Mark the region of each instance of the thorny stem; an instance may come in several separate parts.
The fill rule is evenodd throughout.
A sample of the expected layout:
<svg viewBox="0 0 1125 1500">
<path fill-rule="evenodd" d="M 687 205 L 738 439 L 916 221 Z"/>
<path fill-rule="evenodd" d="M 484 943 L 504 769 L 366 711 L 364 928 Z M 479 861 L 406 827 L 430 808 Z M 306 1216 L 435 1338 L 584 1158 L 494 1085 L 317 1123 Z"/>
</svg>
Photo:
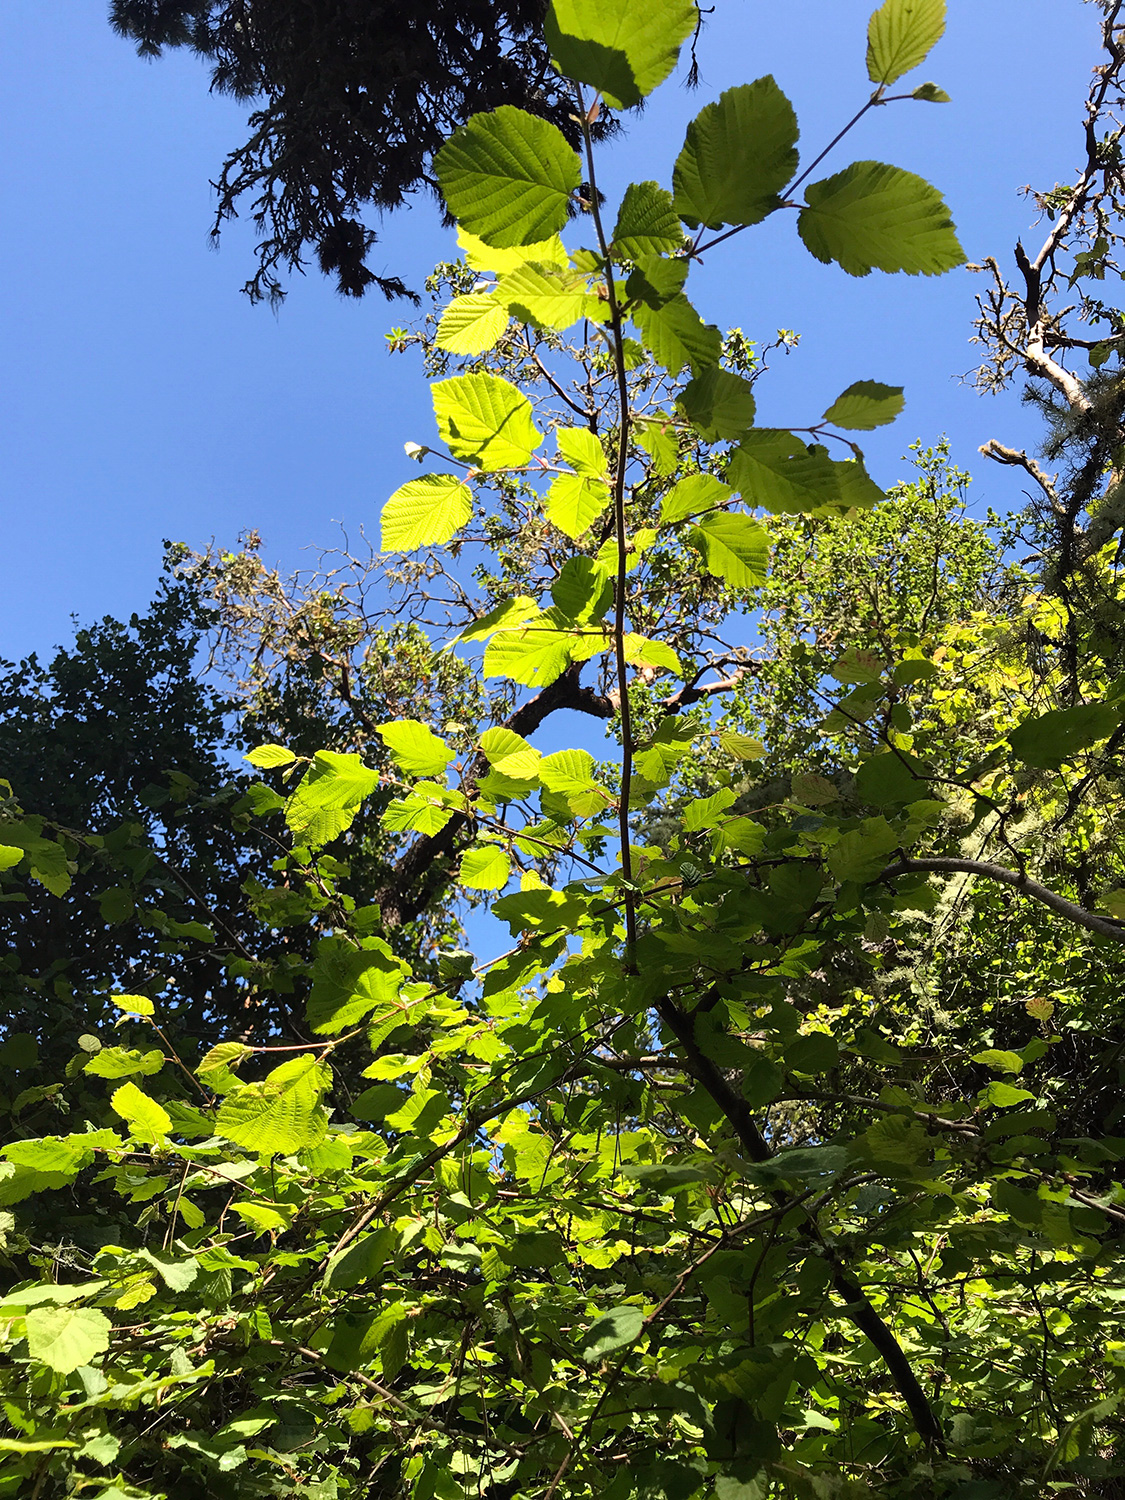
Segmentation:
<svg viewBox="0 0 1125 1500">
<path fill-rule="evenodd" d="M 614 519 L 617 549 L 614 638 L 622 740 L 622 755 L 619 821 L 622 872 L 625 883 L 626 963 L 630 972 L 635 969 L 636 920 L 629 822 L 633 752 L 631 713 L 624 642 L 627 595 L 627 550 L 625 500 L 630 428 L 629 397 L 622 328 L 622 311 L 617 295 L 609 249 L 600 211 L 589 118 L 580 88 L 576 85 L 586 158 L 591 212 L 601 255 L 606 264 L 606 280 L 619 406 L 619 423 L 617 457 L 613 488 Z"/>
</svg>

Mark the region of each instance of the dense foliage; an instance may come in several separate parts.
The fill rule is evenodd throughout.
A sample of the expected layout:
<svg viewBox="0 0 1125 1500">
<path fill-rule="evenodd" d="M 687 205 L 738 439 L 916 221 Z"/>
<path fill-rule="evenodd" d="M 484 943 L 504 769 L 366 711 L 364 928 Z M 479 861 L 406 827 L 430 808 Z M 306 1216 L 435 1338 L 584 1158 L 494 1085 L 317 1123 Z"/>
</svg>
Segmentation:
<svg viewBox="0 0 1125 1500">
<path fill-rule="evenodd" d="M 554 0 L 545 32 L 582 134 L 582 157 L 550 122 L 505 105 L 458 127 L 435 160 L 464 257 L 434 274 L 441 314 L 394 342 L 423 348 L 439 438 L 383 509 L 381 551 L 287 586 L 257 552 L 175 557 L 179 588 L 209 619 L 215 664 L 235 680 L 259 780 L 210 794 L 213 824 L 245 863 L 246 953 L 205 922 L 177 917 L 142 977 L 110 960 L 67 1000 L 86 1027 L 60 1070 L 30 1005 L 0 1051 L 11 1124 L 0 1167 L 6 1257 L 0 1493 L 41 1497 L 267 1496 L 660 1500 L 935 1496 L 950 1500 L 1122 1493 L 1125 1354 L 1113 1317 L 1125 1295 L 1121 1112 L 1125 858 L 1121 838 L 1125 706 L 1117 529 L 1097 530 L 1120 481 L 1102 420 L 1097 475 L 1066 504 L 996 531 L 971 519 L 944 450 L 918 448 L 914 478 L 885 496 L 867 473 L 857 438 L 901 414 L 904 393 L 863 371 L 798 434 L 754 425 L 766 352 L 701 320 L 684 290 L 697 257 L 775 212 L 795 210 L 802 245 L 848 272 L 942 273 L 964 259 L 943 200 L 925 181 L 879 161 L 800 171 L 794 111 L 771 77 L 725 92 L 691 124 L 668 189 L 644 180 L 603 204 L 591 131 L 602 101 L 628 107 L 664 80 L 697 21 L 689 0 Z M 64 902 L 149 846 L 152 870 L 169 855 L 172 821 L 117 831 L 123 792 L 93 833 L 66 828 L 24 770 L 0 816 L 4 898 Z M 942 35 L 942 0 L 886 0 L 868 25 L 870 104 L 941 101 L 935 84 L 889 93 Z M 202 953 L 214 970 L 222 1037 L 198 1029 L 186 979 Z M 123 922 L 149 923 L 162 886 L 134 880 Z M 1008 545 L 1026 523 L 1040 555 L 1013 562 Z M 444 926 L 455 900 L 468 912 L 460 947 Z M 1110 5 L 1105 78 L 1121 64 Z"/>
</svg>

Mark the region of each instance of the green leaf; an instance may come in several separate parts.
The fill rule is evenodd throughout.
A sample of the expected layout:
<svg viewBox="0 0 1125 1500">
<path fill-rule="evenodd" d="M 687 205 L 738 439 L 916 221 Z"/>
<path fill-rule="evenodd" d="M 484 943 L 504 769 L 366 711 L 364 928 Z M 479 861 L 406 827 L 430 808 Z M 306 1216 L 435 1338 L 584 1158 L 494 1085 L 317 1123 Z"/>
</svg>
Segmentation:
<svg viewBox="0 0 1125 1500">
<path fill-rule="evenodd" d="M 243 758 L 258 768 L 276 768 L 288 765 L 294 762 L 296 758 L 293 752 L 282 746 L 274 744 L 264 744 L 256 747 Z"/>
<path fill-rule="evenodd" d="M 789 1070 L 812 1075 L 827 1072 L 836 1066 L 839 1059 L 839 1050 L 834 1037 L 822 1032 L 813 1032 L 797 1037 L 785 1047 L 785 1066 Z"/>
<path fill-rule="evenodd" d="M 810 448 L 789 432 L 761 430 L 749 433 L 732 453 L 726 477 L 748 506 L 780 514 L 798 514 L 812 512 L 839 499 L 839 483 L 832 463 L 820 448 Z"/>
<path fill-rule="evenodd" d="M 570 620 L 585 622 L 601 617 L 609 607 L 613 592 L 612 575 L 609 569 L 587 556 L 580 554 L 569 558 L 551 586 L 552 599 L 557 609 Z"/>
<path fill-rule="evenodd" d="M 756 406 L 752 387 L 747 380 L 716 367 L 712 367 L 690 381 L 678 397 L 677 404 L 700 435 L 708 442 L 739 439 L 753 426 Z"/>
<path fill-rule="evenodd" d="M 502 249 L 486 244 L 476 236 L 459 227 L 458 243 L 470 268 L 502 275 L 527 262 L 534 262 L 566 268 L 569 264 L 569 257 L 557 233 L 544 241 Z"/>
<path fill-rule="evenodd" d="M 434 158 L 434 169 L 448 208 L 463 228 L 493 247 L 503 248 L 532 244 L 553 236 L 567 223 L 569 198 L 581 181 L 580 160 L 556 126 L 506 104 L 491 112 L 478 114 L 456 130 Z"/>
<path fill-rule="evenodd" d="M 531 617 L 517 629 L 495 633 L 484 653 L 483 670 L 485 676 L 502 676 L 526 686 L 545 686 L 554 681 L 572 660 L 573 649 L 578 639 L 573 631 L 560 628 L 561 621 L 552 610 Z"/>
<path fill-rule="evenodd" d="M 94 1309 L 63 1308 L 37 1308 L 27 1314 L 26 1333 L 29 1355 L 60 1374 L 68 1374 L 79 1368 L 90 1364 L 94 1357 L 108 1349 L 112 1325 L 105 1314 Z"/>
<path fill-rule="evenodd" d="M 676 64 L 680 47 L 697 25 L 698 15 L 692 0 L 649 0 L 642 6 L 631 0 L 552 0 L 543 26 L 553 62 L 563 76 L 591 86 L 614 108 L 632 108 L 669 76 Z"/>
<path fill-rule="evenodd" d="M 197 1278 L 199 1270 L 199 1262 L 191 1257 L 177 1257 L 167 1252 L 144 1249 L 139 1252 L 142 1258 L 154 1267 L 165 1284 L 171 1291 L 184 1292 Z"/>
<path fill-rule="evenodd" d="M 677 482 L 666 494 L 661 503 L 661 523 L 669 524 L 724 507 L 735 497 L 735 492 L 726 484 L 709 474 L 701 473 L 689 476 Z"/>
<path fill-rule="evenodd" d="M 227 1095 L 218 1113 L 215 1131 L 225 1138 L 259 1155 L 289 1154 L 318 1145 L 326 1136 L 328 1118 L 319 1100 L 331 1083 L 331 1071 L 312 1054 L 305 1053 L 285 1062 L 271 1072 L 264 1081 L 239 1087 Z"/>
<path fill-rule="evenodd" d="M 581 537 L 610 503 L 610 492 L 607 484 L 601 479 L 575 474 L 560 474 L 553 480 L 544 497 L 544 510 L 549 521 L 572 540 Z"/>
<path fill-rule="evenodd" d="M 442 314 L 435 341 L 439 348 L 461 355 L 476 355 L 492 349 L 508 328 L 509 316 L 506 306 L 491 293 L 471 293 L 454 298 Z"/>
<path fill-rule="evenodd" d="M 1001 1108 L 1007 1108 L 1034 1099 L 1035 1095 L 1031 1092 L 997 1080 L 989 1083 L 979 1096 L 981 1104 Z"/>
<path fill-rule="evenodd" d="M 861 460 L 844 461 L 833 461 L 833 469 L 839 489 L 839 504 L 846 509 L 856 508 L 868 511 L 888 498 L 869 476 Z"/>
<path fill-rule="evenodd" d="M 123 1085 L 114 1092 L 110 1102 L 114 1111 L 129 1123 L 132 1135 L 142 1140 L 157 1141 L 163 1139 L 172 1128 L 171 1118 L 161 1105 L 147 1096 L 132 1082 Z"/>
<path fill-rule="evenodd" d="M 678 675 L 682 673 L 681 663 L 675 651 L 664 642 L 650 639 L 634 632 L 627 632 L 623 639 L 623 644 L 625 659 L 628 663 L 636 666 L 657 668 L 670 671 Z"/>
<path fill-rule="evenodd" d="M 440 434 L 454 456 L 469 461 L 482 470 L 490 471 L 527 465 L 542 436 L 535 426 L 530 401 L 506 379 L 488 374 L 470 374 L 435 383 L 430 389 Z"/>
<path fill-rule="evenodd" d="M 379 773 L 365 766 L 358 755 L 320 750 L 286 805 L 286 820 L 293 837 L 308 845 L 318 847 L 330 841 L 350 826 L 361 804 L 379 785 Z"/>
<path fill-rule="evenodd" d="M 545 757 L 539 763 L 539 777 L 544 787 L 552 791 L 565 794 L 582 792 L 595 785 L 593 774 L 594 758 L 588 751 L 568 748 Z"/>
<path fill-rule="evenodd" d="M 873 381 L 858 381 L 848 387 L 824 413 L 825 420 L 845 429 L 867 431 L 893 422 L 904 409 L 903 387 L 894 387 Z"/>
<path fill-rule="evenodd" d="M 760 740 L 734 731 L 724 730 L 719 732 L 718 738 L 721 749 L 727 754 L 739 760 L 750 761 L 763 758 L 766 753 L 766 747 Z"/>
<path fill-rule="evenodd" d="M 873 756 L 861 763 L 856 773 L 855 793 L 863 802 L 876 807 L 893 807 L 911 803 L 927 797 L 931 789 L 927 777 L 929 768 L 914 756 L 905 751 L 890 751 Z"/>
<path fill-rule="evenodd" d="M 849 274 L 862 278 L 874 268 L 890 273 L 937 275 L 964 263 L 965 257 L 948 210 L 936 189 L 915 174 L 878 162 L 860 161 L 806 189 L 806 206 L 800 213 L 797 230 L 809 251 L 821 262 L 835 261 Z"/>
<path fill-rule="evenodd" d="M 587 1362 L 594 1363 L 619 1350 L 633 1344 L 640 1335 L 644 1324 L 643 1310 L 638 1306 L 623 1305 L 608 1310 L 600 1315 L 591 1325 L 587 1331 L 582 1353 Z"/>
<path fill-rule="evenodd" d="M 584 319 L 603 324 L 608 319 L 608 303 L 591 291 L 588 276 L 574 271 L 528 263 L 505 275 L 496 288 L 496 298 L 520 320 L 540 328 L 564 330 Z"/>
<path fill-rule="evenodd" d="M 559 454 L 581 476 L 594 478 L 603 476 L 607 472 L 608 463 L 604 450 L 596 434 L 585 428 L 573 427 L 559 427 L 555 433 Z"/>
<path fill-rule="evenodd" d="M 866 820 L 857 828 L 843 834 L 827 854 L 827 864 L 837 880 L 865 883 L 878 877 L 886 866 L 888 856 L 897 848 L 900 835 L 881 817 Z"/>
<path fill-rule="evenodd" d="M 913 91 L 911 97 L 917 101 L 940 103 L 951 102 L 950 97 L 945 91 L 932 82 L 925 82 Z"/>
<path fill-rule="evenodd" d="M 510 858 L 505 850 L 494 844 L 483 844 L 469 849 L 463 854 L 458 878 L 461 884 L 470 889 L 485 890 L 500 890 L 507 884 L 511 869 Z"/>
<path fill-rule="evenodd" d="M 1009 1050 L 987 1049 L 972 1056 L 971 1060 L 975 1063 L 985 1066 L 993 1070 L 1013 1074 L 1017 1074 L 1022 1071 L 1024 1060 L 1018 1053 Z"/>
<path fill-rule="evenodd" d="M 377 731 L 399 768 L 408 774 L 426 777 L 444 776 L 447 767 L 456 754 L 422 722 L 414 720 L 398 720 L 375 726 Z"/>
<path fill-rule="evenodd" d="M 499 726 L 486 730 L 480 740 L 480 748 L 492 767 L 504 775 L 516 778 L 533 779 L 537 776 L 542 754 L 513 730 Z"/>
<path fill-rule="evenodd" d="M 781 190 L 792 180 L 798 165 L 798 126 L 792 105 L 770 76 L 724 91 L 717 100 L 705 106 L 687 129 L 685 143 L 674 167 L 673 186 L 676 210 L 688 226 L 718 229 L 725 225 L 749 225 L 757 223 L 779 206 Z"/>
<path fill-rule="evenodd" d="M 707 517 L 688 533 L 688 540 L 703 553 L 708 572 L 735 587 L 756 587 L 764 583 L 767 575 L 769 554 L 769 538 L 763 527 L 749 517 L 739 513 L 718 513 Z"/>
<path fill-rule="evenodd" d="M 136 995 L 117 994 L 110 997 L 113 1004 L 119 1009 L 126 1013 L 142 1017 L 150 1017 L 154 1015 L 155 1009 L 153 1001 L 146 996 Z"/>
<path fill-rule="evenodd" d="M 1103 703 L 1094 703 L 1052 711 L 1026 720 L 1009 734 L 1008 741 L 1019 760 L 1032 767 L 1056 769 L 1073 756 L 1092 747 L 1112 734 L 1122 722 L 1121 707 Z"/>
<path fill-rule="evenodd" d="M 134 1075 L 153 1075 L 161 1071 L 165 1061 L 164 1054 L 159 1050 L 144 1052 L 120 1048 L 106 1048 L 89 1058 L 84 1068 L 85 1073 L 106 1078 L 119 1078 Z"/>
<path fill-rule="evenodd" d="M 611 249 L 617 259 L 635 261 L 653 255 L 674 253 L 684 244 L 684 236 L 671 194 L 655 182 L 646 181 L 631 184 L 626 188 L 614 230 Z"/>
<path fill-rule="evenodd" d="M 446 543 L 470 520 L 472 511 L 472 492 L 465 482 L 453 475 L 431 474 L 408 482 L 395 491 L 384 505 L 381 517 L 381 548 L 384 552 L 407 551 Z"/>
<path fill-rule="evenodd" d="M 696 374 L 718 363 L 721 355 L 721 335 L 717 326 L 704 323 L 686 296 L 680 293 L 656 307 L 640 302 L 630 309 L 630 316 L 644 344 L 658 363 L 675 376 L 687 365 Z"/>
<path fill-rule="evenodd" d="M 24 857 L 24 849 L 0 843 L 0 870 L 12 868 Z"/>
<path fill-rule="evenodd" d="M 868 29 L 867 68 L 869 79 L 875 84 L 888 85 L 921 63 L 944 34 L 946 15 L 945 0 L 885 0 L 880 8 L 871 16 Z"/>
</svg>

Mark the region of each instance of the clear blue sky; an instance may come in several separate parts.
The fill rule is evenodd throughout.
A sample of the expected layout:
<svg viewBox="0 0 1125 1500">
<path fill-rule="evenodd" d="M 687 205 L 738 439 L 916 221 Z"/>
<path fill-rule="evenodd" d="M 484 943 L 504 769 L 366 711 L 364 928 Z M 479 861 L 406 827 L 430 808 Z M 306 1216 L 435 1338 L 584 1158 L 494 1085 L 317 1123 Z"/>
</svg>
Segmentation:
<svg viewBox="0 0 1125 1500">
<path fill-rule="evenodd" d="M 236 225 L 216 255 L 208 245 L 213 178 L 227 148 L 241 142 L 245 110 L 207 93 L 204 70 L 183 55 L 145 64 L 108 29 L 101 0 L 5 0 L 0 12 L 0 286 L 3 546 L 0 594 L 0 655 L 11 658 L 67 639 L 71 613 L 83 619 L 142 608 L 154 589 L 163 538 L 231 544 L 242 527 L 259 527 L 270 558 L 292 567 L 305 549 L 334 543 L 333 519 L 373 526 L 383 499 L 409 474 L 401 443 L 432 435 L 428 398 L 416 364 L 385 354 L 382 334 L 410 311 L 375 298 L 345 303 L 317 273 L 295 282 L 280 314 L 249 306 L 238 290 L 252 268 L 252 231 Z M 956 459 L 975 472 L 974 502 L 1004 508 L 1020 498 L 1015 476 L 988 468 L 974 450 L 990 436 L 1033 445 L 1035 421 L 1013 398 L 985 399 L 956 381 L 975 361 L 968 342 L 975 277 L 850 279 L 809 259 L 781 217 L 718 250 L 692 286 L 706 316 L 766 339 L 778 325 L 800 330 L 804 342 L 760 391 L 760 421 L 807 422 L 853 379 L 875 378 L 907 386 L 908 410 L 897 426 L 866 444 L 876 478 L 893 482 L 910 439 L 950 434 Z M 951 0 L 948 34 L 917 77 L 934 79 L 954 97 L 951 105 L 904 104 L 873 113 L 833 161 L 837 168 L 856 156 L 888 160 L 927 176 L 946 192 L 969 256 L 1007 255 L 1032 215 L 1018 188 L 1069 179 L 1080 152 L 1080 106 L 1095 53 L 1097 11 L 1075 0 Z M 720 89 L 772 71 L 796 104 L 807 159 L 866 97 L 862 56 L 867 0 L 717 0 L 700 47 L 703 85 L 695 95 L 669 83 L 606 156 L 603 185 L 669 175 L 688 118 Z M 452 245 L 432 204 L 422 199 L 386 223 L 380 258 L 416 285 Z"/>
</svg>

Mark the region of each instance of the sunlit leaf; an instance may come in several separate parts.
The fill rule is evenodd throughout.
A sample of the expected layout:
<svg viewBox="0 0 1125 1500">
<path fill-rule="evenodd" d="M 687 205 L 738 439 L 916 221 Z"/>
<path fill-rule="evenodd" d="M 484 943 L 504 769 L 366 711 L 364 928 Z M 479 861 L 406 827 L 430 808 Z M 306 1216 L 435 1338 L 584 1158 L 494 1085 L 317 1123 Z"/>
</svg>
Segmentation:
<svg viewBox="0 0 1125 1500">
<path fill-rule="evenodd" d="M 562 75 L 595 88 L 615 108 L 633 107 L 662 82 L 675 67 L 680 47 L 697 25 L 698 16 L 693 0 L 649 0 L 642 6 L 631 0 L 550 0 L 544 28 L 554 65 Z"/>
<path fill-rule="evenodd" d="M 705 106 L 688 128 L 685 143 L 674 168 L 673 185 L 676 211 L 689 226 L 717 229 L 726 224 L 749 225 L 757 223 L 779 206 L 781 190 L 793 179 L 798 163 L 798 124 L 791 105 L 772 77 L 726 90 L 719 99 Z"/>
<path fill-rule="evenodd" d="M 876 84 L 890 84 L 922 62 L 944 33 L 946 16 L 946 0 L 886 0 L 871 17 L 868 26 L 867 69 L 869 79 Z"/>
<path fill-rule="evenodd" d="M 448 541 L 469 521 L 472 511 L 472 493 L 468 485 L 454 475 L 433 474 L 407 482 L 390 497 L 384 506 L 381 518 L 381 547 L 384 552 L 410 551 L 427 546 L 441 545 Z"/>
<path fill-rule="evenodd" d="M 505 104 L 492 112 L 477 114 L 453 132 L 434 158 L 434 169 L 448 208 L 463 228 L 487 244 L 501 248 L 533 244 L 556 234 L 566 224 L 569 198 L 582 180 L 579 159 L 555 125 Z"/>
<path fill-rule="evenodd" d="M 434 410 L 440 433 L 453 455 L 487 471 L 526 466 L 543 437 L 535 426 L 530 402 L 524 394 L 502 377 L 482 373 L 460 376 L 436 383 L 431 388 Z"/>
<path fill-rule="evenodd" d="M 827 179 L 809 185 L 805 192 L 806 206 L 799 215 L 798 230 L 807 248 L 821 262 L 835 261 L 849 274 L 863 278 L 874 268 L 890 273 L 938 275 L 964 263 L 965 258 L 950 213 L 937 190 L 919 176 L 895 167 L 872 161 L 860 161 Z"/>
</svg>

